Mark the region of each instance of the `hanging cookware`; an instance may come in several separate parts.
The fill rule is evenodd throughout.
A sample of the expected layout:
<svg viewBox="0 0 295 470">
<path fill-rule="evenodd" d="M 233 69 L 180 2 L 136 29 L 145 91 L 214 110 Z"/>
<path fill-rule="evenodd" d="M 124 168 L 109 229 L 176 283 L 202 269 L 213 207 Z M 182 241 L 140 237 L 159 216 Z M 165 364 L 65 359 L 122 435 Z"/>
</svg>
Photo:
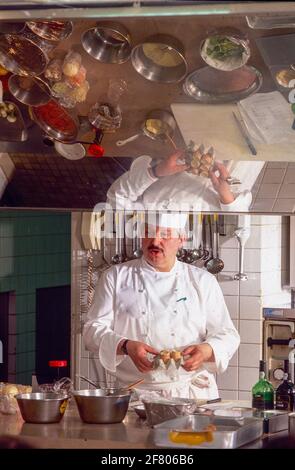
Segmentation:
<svg viewBox="0 0 295 470">
<path fill-rule="evenodd" d="M 172 114 L 167 111 L 163 110 L 153 110 L 149 112 L 141 126 L 141 132 L 130 137 L 124 140 L 120 140 L 116 142 L 116 146 L 122 146 L 137 139 L 140 135 L 145 135 L 153 140 L 158 140 L 164 142 L 170 141 L 168 137 L 172 138 L 176 127 L 176 123 L 174 118 Z"/>
<path fill-rule="evenodd" d="M 92 57 L 100 62 L 109 63 L 115 63 L 120 64 L 125 62 L 129 59 L 131 52 L 131 37 L 129 31 L 122 24 L 115 22 L 101 22 L 94 28 L 90 29 L 83 33 L 81 40 L 84 50 Z"/>
<path fill-rule="evenodd" d="M 224 263 L 219 257 L 219 235 L 218 218 L 218 214 L 214 214 L 215 229 L 214 233 L 213 252 L 213 258 L 208 261 L 206 265 L 206 269 L 212 274 L 217 274 L 222 271 L 224 267 Z M 214 256 L 214 247 L 216 248 L 216 252 Z"/>
<path fill-rule="evenodd" d="M 143 43 L 139 44 L 133 48 L 131 56 L 132 64 L 135 70 L 141 75 L 148 80 L 164 83 L 175 83 L 181 81 L 185 76 L 187 72 L 187 63 L 184 54 L 184 48 L 181 42 L 177 39 L 169 35 L 163 34 L 158 34 L 147 38 Z"/>
</svg>

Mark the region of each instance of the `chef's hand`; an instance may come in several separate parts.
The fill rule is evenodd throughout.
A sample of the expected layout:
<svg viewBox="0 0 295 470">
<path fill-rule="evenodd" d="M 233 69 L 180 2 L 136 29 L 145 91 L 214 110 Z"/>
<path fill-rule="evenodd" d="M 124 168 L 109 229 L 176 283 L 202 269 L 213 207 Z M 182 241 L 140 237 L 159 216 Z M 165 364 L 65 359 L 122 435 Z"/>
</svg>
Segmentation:
<svg viewBox="0 0 295 470">
<path fill-rule="evenodd" d="M 183 157 L 183 151 L 181 150 L 177 150 L 176 152 L 165 159 L 156 166 L 153 168 L 152 173 L 157 177 L 162 177 L 171 175 L 183 172 L 184 171 L 189 168 L 189 165 L 185 164 L 180 164 L 176 162 Z"/>
<path fill-rule="evenodd" d="M 212 347 L 207 343 L 201 343 L 203 344 L 193 345 L 189 346 L 182 351 L 182 356 L 191 356 L 183 363 L 183 367 L 187 372 L 196 370 L 202 366 L 203 362 L 214 362 L 215 358 L 214 357 L 214 353 Z"/>
<path fill-rule="evenodd" d="M 212 169 L 209 173 L 210 178 L 214 188 L 218 192 L 221 203 L 226 204 L 232 203 L 235 199 L 235 198 L 226 179 L 226 178 L 230 176 L 228 171 L 224 165 L 220 162 L 216 161 Z M 219 176 L 216 175 L 215 171 L 219 171 Z"/>
<path fill-rule="evenodd" d="M 135 365 L 140 372 L 150 372 L 153 368 L 153 363 L 147 359 L 147 354 L 149 353 L 157 355 L 159 354 L 159 351 L 148 345 L 142 342 L 129 340 L 126 346 L 129 356 L 132 360 Z"/>
</svg>

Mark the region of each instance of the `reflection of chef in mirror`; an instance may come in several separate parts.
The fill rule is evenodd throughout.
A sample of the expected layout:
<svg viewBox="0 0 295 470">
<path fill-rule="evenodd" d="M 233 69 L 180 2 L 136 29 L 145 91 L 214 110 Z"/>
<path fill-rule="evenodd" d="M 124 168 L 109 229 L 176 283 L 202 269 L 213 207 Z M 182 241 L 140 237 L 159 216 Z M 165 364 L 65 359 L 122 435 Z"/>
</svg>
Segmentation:
<svg viewBox="0 0 295 470">
<path fill-rule="evenodd" d="M 98 353 L 101 365 L 121 382 L 128 385 L 144 377 L 144 382 L 138 388 L 142 390 L 157 390 L 169 396 L 192 397 L 211 399 L 219 397 L 214 374 L 225 372 L 229 362 L 239 345 L 239 336 L 230 318 L 221 290 L 215 277 L 204 270 L 177 260 L 176 255 L 184 240 L 184 228 L 187 221 L 187 215 L 181 214 L 161 213 L 158 220 L 144 226 L 145 234 L 142 245 L 143 251 L 142 258 L 115 265 L 102 274 L 97 286 L 93 302 L 84 327 L 84 340 L 88 349 Z M 169 353 L 169 359 L 176 359 L 165 362 Z M 181 364 L 176 366 L 181 356 Z M 163 359 L 161 367 L 159 358 Z"/>
<path fill-rule="evenodd" d="M 248 211 L 252 201 L 251 189 L 265 162 L 231 161 L 225 166 L 222 162 L 215 161 L 211 168 L 207 169 L 207 174 L 200 172 L 196 174 L 182 159 L 182 153 L 178 151 L 166 159 L 160 161 L 154 165 L 151 156 L 140 156 L 133 162 L 129 170 L 114 182 L 107 193 L 108 202 L 114 209 L 177 210 L 216 211 L 227 211 L 238 212 Z M 228 176 L 240 180 L 241 184 L 233 186 L 228 183 Z M 209 154 L 204 154 L 205 162 Z"/>
</svg>

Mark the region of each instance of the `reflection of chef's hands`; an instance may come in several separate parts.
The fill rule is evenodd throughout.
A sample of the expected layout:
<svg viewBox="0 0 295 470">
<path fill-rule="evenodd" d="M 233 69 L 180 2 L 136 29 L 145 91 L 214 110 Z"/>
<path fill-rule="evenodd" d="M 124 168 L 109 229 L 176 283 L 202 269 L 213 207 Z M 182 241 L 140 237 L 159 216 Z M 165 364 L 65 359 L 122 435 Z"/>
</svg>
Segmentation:
<svg viewBox="0 0 295 470">
<path fill-rule="evenodd" d="M 150 362 L 147 358 L 147 353 L 158 355 L 159 351 L 144 343 L 137 341 L 128 340 L 127 347 L 128 354 L 137 368 L 141 372 L 150 372 L 153 368 L 153 362 Z"/>
<path fill-rule="evenodd" d="M 227 181 L 225 180 L 229 177 L 229 173 L 225 166 L 220 162 L 216 161 L 214 165 L 213 170 L 208 173 L 212 182 L 214 188 L 219 195 L 221 203 L 228 204 L 232 203 L 235 199 L 233 194 Z M 216 175 L 215 171 L 219 171 L 219 176 Z"/>
<path fill-rule="evenodd" d="M 202 343 L 204 344 L 192 345 L 186 348 L 182 352 L 182 356 L 191 356 L 183 363 L 183 368 L 187 371 L 192 371 L 196 370 L 202 366 L 203 362 L 214 362 L 214 355 L 212 347 L 207 343 Z"/>
<path fill-rule="evenodd" d="M 183 150 L 179 150 L 161 162 L 155 167 L 153 168 L 153 172 L 154 176 L 158 177 L 162 177 L 180 173 L 188 169 L 189 165 L 185 164 L 181 164 L 177 163 L 178 159 L 181 159 L 183 156 Z"/>
</svg>

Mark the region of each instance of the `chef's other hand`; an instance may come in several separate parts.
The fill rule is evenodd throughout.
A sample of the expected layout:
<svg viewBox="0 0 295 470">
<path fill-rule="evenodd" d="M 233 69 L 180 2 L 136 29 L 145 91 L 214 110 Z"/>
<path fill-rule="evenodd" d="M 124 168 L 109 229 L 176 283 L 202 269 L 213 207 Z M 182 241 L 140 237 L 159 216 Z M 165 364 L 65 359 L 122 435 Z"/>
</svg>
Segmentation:
<svg viewBox="0 0 295 470">
<path fill-rule="evenodd" d="M 153 170 L 154 175 L 157 177 L 162 177 L 180 173 L 188 169 L 189 165 L 185 164 L 180 164 L 176 162 L 183 157 L 183 151 L 181 150 L 177 150 L 176 152 L 158 164 Z"/>
<path fill-rule="evenodd" d="M 235 198 L 226 179 L 230 176 L 228 171 L 224 165 L 220 162 L 216 161 L 212 169 L 209 173 L 210 178 L 214 188 L 218 192 L 221 203 L 226 204 L 232 203 L 235 199 Z M 219 171 L 219 176 L 216 175 L 215 171 Z"/>
<path fill-rule="evenodd" d="M 141 372 L 150 372 L 153 368 L 153 363 L 147 359 L 147 354 L 149 353 L 157 355 L 159 354 L 159 351 L 148 345 L 142 342 L 129 340 L 126 347 L 127 347 L 128 354 L 131 359 L 137 368 Z"/>
<path fill-rule="evenodd" d="M 214 362 L 214 353 L 212 348 L 207 342 L 202 344 L 194 345 L 189 346 L 182 351 L 182 356 L 191 356 L 183 363 L 183 368 L 187 371 L 192 371 L 196 370 L 201 367 L 204 362 Z"/>
</svg>

